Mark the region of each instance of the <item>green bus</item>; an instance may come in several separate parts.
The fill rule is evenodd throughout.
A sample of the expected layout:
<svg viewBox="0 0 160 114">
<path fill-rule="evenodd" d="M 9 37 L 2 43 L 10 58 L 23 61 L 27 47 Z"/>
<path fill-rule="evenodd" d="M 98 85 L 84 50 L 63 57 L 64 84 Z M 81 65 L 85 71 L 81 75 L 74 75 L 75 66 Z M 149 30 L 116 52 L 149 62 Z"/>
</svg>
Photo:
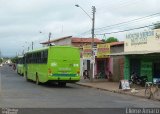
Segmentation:
<svg viewBox="0 0 160 114">
<path fill-rule="evenodd" d="M 30 51 L 25 54 L 25 74 L 26 80 L 32 80 L 36 82 L 36 84 L 48 82 L 56 82 L 61 86 L 66 86 L 66 83 L 72 83 L 76 82 L 80 80 L 80 52 L 78 48 L 69 46 L 50 46 L 42 49 Z"/>
<path fill-rule="evenodd" d="M 24 69 L 25 71 L 24 66 L 24 57 L 22 56 L 18 56 L 17 61 L 17 72 L 18 74 L 23 76 L 24 74 Z"/>
</svg>

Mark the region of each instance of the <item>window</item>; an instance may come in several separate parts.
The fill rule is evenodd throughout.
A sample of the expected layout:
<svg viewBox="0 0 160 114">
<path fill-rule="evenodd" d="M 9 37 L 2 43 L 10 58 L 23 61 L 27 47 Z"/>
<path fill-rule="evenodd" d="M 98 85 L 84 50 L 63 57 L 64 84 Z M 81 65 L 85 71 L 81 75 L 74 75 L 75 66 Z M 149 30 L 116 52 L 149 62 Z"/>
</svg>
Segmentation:
<svg viewBox="0 0 160 114">
<path fill-rule="evenodd" d="M 31 53 L 27 54 L 26 58 L 26 62 L 29 63 L 47 63 L 48 54 L 48 50 L 43 50 L 43 51 Z"/>
</svg>

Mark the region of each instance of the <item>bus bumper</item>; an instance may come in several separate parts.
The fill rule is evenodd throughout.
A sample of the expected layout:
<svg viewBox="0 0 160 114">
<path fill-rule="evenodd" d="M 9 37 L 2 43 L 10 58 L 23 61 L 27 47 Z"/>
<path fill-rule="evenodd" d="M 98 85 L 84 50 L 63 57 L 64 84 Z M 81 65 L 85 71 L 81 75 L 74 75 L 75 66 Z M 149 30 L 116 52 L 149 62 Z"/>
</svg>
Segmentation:
<svg viewBox="0 0 160 114">
<path fill-rule="evenodd" d="M 73 77 L 68 77 L 54 76 L 50 76 L 48 77 L 49 81 L 61 82 L 60 81 L 71 83 L 72 83 L 80 81 L 80 77 L 79 76 Z"/>
</svg>

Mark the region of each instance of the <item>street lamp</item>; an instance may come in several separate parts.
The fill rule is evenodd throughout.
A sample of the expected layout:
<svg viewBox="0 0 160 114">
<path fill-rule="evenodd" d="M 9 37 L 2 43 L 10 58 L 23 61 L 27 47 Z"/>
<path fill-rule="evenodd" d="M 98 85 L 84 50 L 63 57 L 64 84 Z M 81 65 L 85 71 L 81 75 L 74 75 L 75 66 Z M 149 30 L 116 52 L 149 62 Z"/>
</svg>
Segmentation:
<svg viewBox="0 0 160 114">
<path fill-rule="evenodd" d="M 53 33 L 49 32 L 48 39 L 48 46 L 52 45 L 51 44 L 50 39 L 52 34 Z M 42 31 L 38 32 L 41 33 L 42 33 Z"/>
<path fill-rule="evenodd" d="M 74 6 L 81 8 L 92 21 L 92 18 L 82 7 L 77 4 Z"/>
<path fill-rule="evenodd" d="M 49 32 L 49 37 L 48 42 L 48 46 L 50 46 L 51 42 L 50 44 L 51 32 Z"/>
<path fill-rule="evenodd" d="M 94 73 L 94 60 L 95 62 L 94 53 L 94 32 L 95 18 L 95 14 L 96 10 L 95 6 L 92 6 L 92 11 L 93 17 L 90 16 L 80 5 L 76 4 L 75 6 L 81 8 L 87 15 L 92 21 L 92 30 L 91 28 L 92 40 L 91 45 L 92 51 L 91 64 L 90 75 L 91 73 L 90 77 L 91 81 L 93 81 Z"/>
</svg>

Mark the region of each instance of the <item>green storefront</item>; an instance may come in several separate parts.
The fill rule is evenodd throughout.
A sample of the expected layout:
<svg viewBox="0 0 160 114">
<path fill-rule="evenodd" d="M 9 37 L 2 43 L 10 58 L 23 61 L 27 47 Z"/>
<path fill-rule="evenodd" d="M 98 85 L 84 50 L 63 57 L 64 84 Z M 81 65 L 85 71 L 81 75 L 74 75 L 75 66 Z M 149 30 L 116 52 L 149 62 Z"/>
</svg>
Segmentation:
<svg viewBox="0 0 160 114">
<path fill-rule="evenodd" d="M 146 76 L 148 77 L 148 81 L 154 81 L 152 80 L 156 78 L 160 79 L 160 29 L 154 29 L 156 30 L 151 30 L 139 32 L 129 33 L 126 36 L 123 55 L 125 56 L 124 65 L 124 79 L 125 79 L 129 80 L 133 72 L 137 74 L 139 76 Z"/>
<path fill-rule="evenodd" d="M 155 53 L 149 54 L 137 54 L 129 55 L 125 55 L 124 70 L 124 78 L 128 80 L 129 80 L 132 73 L 134 72 L 139 76 L 147 76 L 148 80 L 149 81 L 153 81 L 153 78 L 160 78 L 160 54 Z"/>
</svg>

